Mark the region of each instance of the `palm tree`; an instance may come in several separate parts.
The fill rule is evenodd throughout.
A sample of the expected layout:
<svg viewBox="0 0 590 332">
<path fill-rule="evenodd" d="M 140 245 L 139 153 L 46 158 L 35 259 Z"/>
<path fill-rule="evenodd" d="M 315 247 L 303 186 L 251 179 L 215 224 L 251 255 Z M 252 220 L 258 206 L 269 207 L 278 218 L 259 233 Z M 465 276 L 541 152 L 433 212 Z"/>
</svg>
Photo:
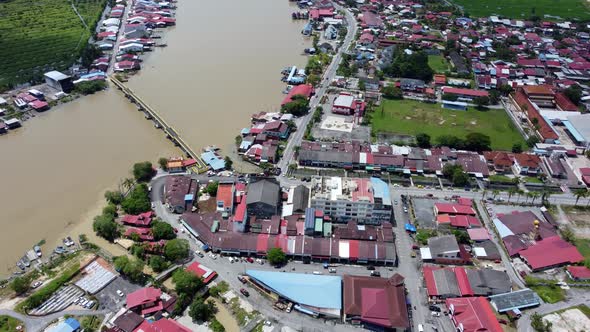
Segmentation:
<svg viewBox="0 0 590 332">
<path fill-rule="evenodd" d="M 531 192 L 530 193 L 532 200 L 532 202 L 530 203 L 534 204 L 534 202 L 536 199 L 537 198 L 540 196 L 539 192 L 533 192 L 535 191 Z"/>
<path fill-rule="evenodd" d="M 513 195 L 514 194 L 515 194 L 517 189 L 513 188 L 510 188 L 508 191 L 508 201 L 510 201 L 510 200 Z"/>
<path fill-rule="evenodd" d="M 575 189 L 573 193 L 576 198 L 575 204 L 576 206 L 580 198 L 589 196 L 588 195 L 588 190 L 583 188 L 579 188 L 581 189 Z"/>
<path fill-rule="evenodd" d="M 542 192 L 541 198 L 543 203 L 548 202 L 549 198 L 552 194 L 553 193 L 546 189 L 545 188 Z"/>
<path fill-rule="evenodd" d="M 525 192 L 521 189 L 517 189 L 516 192 L 517 196 L 518 194 L 517 199 L 517 203 L 519 202 L 521 195 L 525 194 L 523 193 Z"/>
<path fill-rule="evenodd" d="M 122 183 L 123 188 L 125 188 L 125 192 L 129 191 L 134 186 L 135 182 L 132 178 L 125 178 Z"/>
<path fill-rule="evenodd" d="M 494 201 L 496 198 L 496 196 L 500 194 L 500 191 L 496 189 L 497 190 L 493 190 L 492 192 Z"/>
</svg>

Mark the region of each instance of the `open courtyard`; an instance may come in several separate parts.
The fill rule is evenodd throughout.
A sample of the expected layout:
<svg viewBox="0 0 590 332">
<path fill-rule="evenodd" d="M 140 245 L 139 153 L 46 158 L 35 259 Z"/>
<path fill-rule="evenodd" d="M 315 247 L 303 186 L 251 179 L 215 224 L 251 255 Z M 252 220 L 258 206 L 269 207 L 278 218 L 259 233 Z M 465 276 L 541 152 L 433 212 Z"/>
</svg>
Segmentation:
<svg viewBox="0 0 590 332">
<path fill-rule="evenodd" d="M 415 135 L 419 133 L 425 133 L 431 136 L 432 142 L 436 142 L 436 138 L 443 135 L 452 135 L 462 138 L 469 133 L 477 132 L 490 136 L 492 148 L 500 150 L 510 150 L 515 143 L 525 144 L 524 139 L 516 129 L 504 110 L 477 110 L 471 107 L 466 111 L 460 111 L 445 109 L 439 104 L 432 104 L 409 100 L 383 100 L 383 109 L 377 108 L 372 115 L 372 129 L 374 133 L 385 132 L 389 133 Z"/>
</svg>

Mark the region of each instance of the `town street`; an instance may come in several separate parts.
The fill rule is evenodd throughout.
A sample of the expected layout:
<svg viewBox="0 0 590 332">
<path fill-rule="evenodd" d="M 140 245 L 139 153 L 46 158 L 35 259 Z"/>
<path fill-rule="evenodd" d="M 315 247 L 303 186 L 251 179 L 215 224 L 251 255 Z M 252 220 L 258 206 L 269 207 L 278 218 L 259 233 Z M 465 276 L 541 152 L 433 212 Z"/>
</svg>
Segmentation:
<svg viewBox="0 0 590 332">
<path fill-rule="evenodd" d="M 97 315 L 99 316 L 108 314 L 111 311 L 107 310 L 73 310 L 60 312 L 40 317 L 28 316 L 17 313 L 15 311 L 3 309 L 0 309 L 0 315 L 4 315 L 12 317 L 17 319 L 24 323 L 24 330 L 28 332 L 35 332 L 42 331 L 46 327 L 53 321 L 66 315 L 73 316 L 90 316 Z"/>
<path fill-rule="evenodd" d="M 347 34 L 342 44 L 333 58 L 330 64 L 326 69 L 322 80 L 319 86 L 315 91 L 315 95 L 311 99 L 309 105 L 310 112 L 304 116 L 303 116 L 297 130 L 289 139 L 281 159 L 277 165 L 281 170 L 283 175 L 288 169 L 289 163 L 294 160 L 294 155 L 295 147 L 300 145 L 306 128 L 314 113 L 315 109 L 319 104 L 326 91 L 329 84 L 333 79 L 341 61 L 342 53 L 348 49 L 355 37 L 357 32 L 357 24 L 356 20 L 349 10 L 342 7 L 335 3 L 333 3 L 336 9 L 344 12 L 346 16 L 347 26 L 348 29 Z"/>
</svg>

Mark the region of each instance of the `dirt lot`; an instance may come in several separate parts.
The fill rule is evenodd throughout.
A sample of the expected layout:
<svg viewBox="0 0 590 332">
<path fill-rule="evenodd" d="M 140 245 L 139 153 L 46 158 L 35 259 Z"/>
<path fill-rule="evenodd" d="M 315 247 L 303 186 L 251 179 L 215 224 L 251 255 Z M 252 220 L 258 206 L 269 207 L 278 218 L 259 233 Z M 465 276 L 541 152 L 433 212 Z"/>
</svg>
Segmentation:
<svg viewBox="0 0 590 332">
<path fill-rule="evenodd" d="M 555 313 L 544 316 L 542 320 L 548 321 L 552 323 L 551 332 L 577 332 L 586 331 L 590 330 L 590 320 L 583 312 L 576 308 L 570 309 L 560 313 Z"/>
<path fill-rule="evenodd" d="M 566 212 L 567 216 L 576 232 L 576 236 L 582 238 L 590 239 L 590 210 L 581 210 L 570 208 L 564 208 L 564 212 Z"/>
</svg>

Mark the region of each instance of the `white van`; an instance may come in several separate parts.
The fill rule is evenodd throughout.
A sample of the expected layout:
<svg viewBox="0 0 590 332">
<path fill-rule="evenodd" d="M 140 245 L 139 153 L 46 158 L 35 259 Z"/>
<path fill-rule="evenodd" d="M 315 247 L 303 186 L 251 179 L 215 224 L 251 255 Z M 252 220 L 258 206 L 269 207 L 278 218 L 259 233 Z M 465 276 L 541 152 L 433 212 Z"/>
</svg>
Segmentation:
<svg viewBox="0 0 590 332">
<path fill-rule="evenodd" d="M 418 324 L 418 331 L 420 332 L 424 332 L 424 329 L 423 324 Z"/>
</svg>

